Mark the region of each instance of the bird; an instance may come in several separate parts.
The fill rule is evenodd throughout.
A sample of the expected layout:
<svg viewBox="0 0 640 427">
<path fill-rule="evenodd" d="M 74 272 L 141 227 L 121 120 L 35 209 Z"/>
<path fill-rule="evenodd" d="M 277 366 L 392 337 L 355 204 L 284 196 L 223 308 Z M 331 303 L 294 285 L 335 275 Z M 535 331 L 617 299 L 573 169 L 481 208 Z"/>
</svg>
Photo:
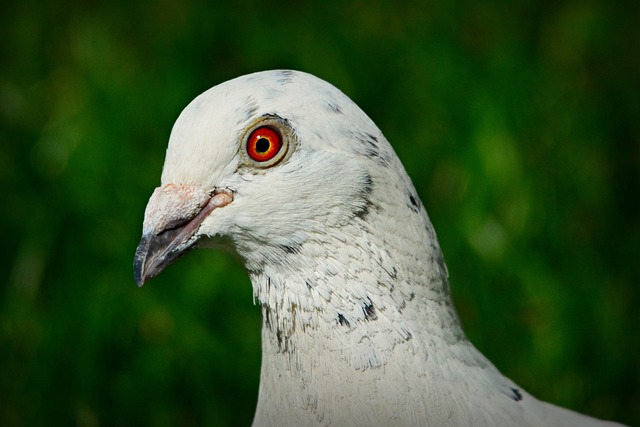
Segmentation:
<svg viewBox="0 0 640 427">
<path fill-rule="evenodd" d="M 393 148 L 373 121 L 345 94 L 326 81 L 305 72 L 274 69 L 241 76 L 212 87 L 187 104 L 171 130 L 159 187 L 154 190 L 145 209 L 141 239 L 134 256 L 134 277 L 139 287 L 195 247 L 225 246 L 239 255 L 251 280 L 255 304 L 260 305 L 262 317 L 262 363 L 254 426 L 612 426 L 621 424 L 596 419 L 537 399 L 504 375 L 466 339 L 450 293 L 449 276 L 434 228 L 415 188 Z"/>
</svg>

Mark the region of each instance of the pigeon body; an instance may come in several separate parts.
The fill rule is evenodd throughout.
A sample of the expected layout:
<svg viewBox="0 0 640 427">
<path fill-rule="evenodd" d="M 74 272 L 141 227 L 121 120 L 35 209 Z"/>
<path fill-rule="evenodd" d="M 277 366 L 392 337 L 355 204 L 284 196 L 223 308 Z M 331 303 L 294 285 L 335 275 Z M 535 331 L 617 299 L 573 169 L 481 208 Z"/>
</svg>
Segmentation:
<svg viewBox="0 0 640 427">
<path fill-rule="evenodd" d="M 254 426 L 308 425 L 393 426 L 583 426 L 615 425 L 541 402 L 504 376 L 465 338 L 451 298 L 446 266 L 433 228 L 407 173 L 381 131 L 353 102 L 335 87 L 309 74 L 291 71 L 268 71 L 240 77 L 205 91 L 185 108 L 172 130 L 159 189 L 151 197 L 145 215 L 142 240 L 135 257 L 135 276 L 140 286 L 193 246 L 223 243 L 232 247 L 244 261 L 263 315 L 261 380 Z"/>
</svg>

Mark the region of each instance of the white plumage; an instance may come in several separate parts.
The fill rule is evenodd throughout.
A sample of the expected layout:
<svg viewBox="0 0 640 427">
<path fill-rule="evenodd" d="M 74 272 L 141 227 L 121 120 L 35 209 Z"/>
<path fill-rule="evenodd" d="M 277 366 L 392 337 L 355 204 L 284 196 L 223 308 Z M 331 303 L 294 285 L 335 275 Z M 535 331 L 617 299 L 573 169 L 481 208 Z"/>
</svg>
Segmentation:
<svg viewBox="0 0 640 427">
<path fill-rule="evenodd" d="M 145 214 L 143 237 L 135 257 L 136 281 L 141 285 L 190 248 L 205 241 L 227 241 L 243 258 L 263 314 L 261 382 L 254 426 L 312 425 L 361 426 L 582 426 L 613 425 L 539 401 L 503 375 L 465 338 L 450 296 L 447 272 L 433 227 L 404 168 L 379 129 L 350 99 L 328 83 L 307 74 L 291 71 L 268 71 L 240 77 L 206 91 L 185 108 L 172 130 L 160 187 L 151 198 Z M 282 149 L 263 136 L 255 145 L 258 156 L 276 154 L 268 162 L 251 152 L 253 130 L 267 127 L 282 138 Z"/>
</svg>

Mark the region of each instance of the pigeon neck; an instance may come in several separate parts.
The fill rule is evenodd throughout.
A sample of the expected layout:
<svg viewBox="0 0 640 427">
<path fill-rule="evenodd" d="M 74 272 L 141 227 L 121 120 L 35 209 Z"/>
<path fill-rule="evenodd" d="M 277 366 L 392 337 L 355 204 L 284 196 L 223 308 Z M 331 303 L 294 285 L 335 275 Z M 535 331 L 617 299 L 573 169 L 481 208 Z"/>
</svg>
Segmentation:
<svg viewBox="0 0 640 427">
<path fill-rule="evenodd" d="M 286 236 L 275 245 L 250 239 L 238 242 L 237 248 L 249 271 L 256 301 L 261 305 L 263 314 L 261 379 L 255 425 L 268 424 L 273 420 L 292 419 L 291 424 L 310 424 L 309 416 L 316 417 L 313 422 L 349 425 L 347 421 L 369 413 L 370 401 L 388 402 L 363 425 L 379 424 L 393 425 L 406 418 L 407 396 L 411 395 L 419 406 L 428 401 L 434 403 L 423 414 L 445 407 L 456 390 L 447 378 L 466 375 L 472 367 L 487 366 L 487 362 L 464 337 L 450 296 L 447 272 L 435 233 L 422 206 L 412 192 L 391 191 L 375 191 L 370 208 L 336 225 L 317 222 L 300 225 L 301 234 Z"/>
<path fill-rule="evenodd" d="M 263 353 L 285 353 L 331 351 L 347 359 L 354 368 L 359 369 L 383 364 L 385 351 L 390 351 L 398 344 L 411 341 L 415 337 L 440 340 L 444 343 L 455 343 L 466 340 L 460 326 L 450 295 L 446 268 L 432 227 L 425 215 L 418 215 L 421 223 L 418 227 L 407 227 L 406 223 L 387 233 L 379 233 L 382 227 L 374 216 L 365 221 L 355 220 L 331 233 L 320 233 L 313 235 L 303 244 L 296 247 L 284 246 L 268 248 L 269 256 L 257 257 L 255 252 L 247 259 L 260 261 L 247 263 L 257 301 L 263 308 Z M 331 248 L 331 252 L 318 255 L 318 248 Z M 368 342 L 374 336 L 385 338 L 379 342 Z M 362 350 L 368 346 L 376 351 Z M 324 337 L 332 337 L 323 344 Z"/>
<path fill-rule="evenodd" d="M 410 406 L 409 397 L 421 405 L 424 399 L 432 401 L 435 408 L 447 406 L 438 400 L 441 396 L 451 396 L 456 390 L 448 391 L 449 383 L 439 379 L 448 377 L 450 366 L 458 375 L 464 375 L 464 369 L 486 363 L 464 337 L 449 295 L 445 268 L 437 244 L 420 247 L 409 255 L 370 236 L 359 238 L 350 234 L 347 245 L 336 240 L 323 242 L 322 247 L 336 248 L 332 253 L 317 257 L 308 256 L 306 244 L 288 254 L 286 265 L 263 264 L 261 272 L 250 272 L 256 298 L 263 311 L 261 377 L 255 425 L 278 425 L 277 420 L 288 419 L 294 425 L 322 424 L 349 425 L 348 420 L 360 419 L 371 402 L 386 402 L 383 409 L 362 425 L 392 425 L 407 417 L 403 408 Z M 410 420 L 399 424 L 411 425 Z M 417 394 L 409 390 L 423 390 Z M 425 408 L 423 415 L 432 410 Z"/>
</svg>

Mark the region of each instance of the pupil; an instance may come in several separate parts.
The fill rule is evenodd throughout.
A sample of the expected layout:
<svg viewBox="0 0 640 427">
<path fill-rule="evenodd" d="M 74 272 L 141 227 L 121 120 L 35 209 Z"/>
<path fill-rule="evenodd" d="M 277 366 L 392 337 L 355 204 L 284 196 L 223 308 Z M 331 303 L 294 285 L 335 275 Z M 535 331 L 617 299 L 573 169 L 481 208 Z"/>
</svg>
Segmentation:
<svg viewBox="0 0 640 427">
<path fill-rule="evenodd" d="M 268 139 L 264 138 L 260 138 L 256 143 L 256 144 L 255 148 L 258 153 L 264 153 L 268 151 L 270 147 L 270 143 Z"/>
</svg>

